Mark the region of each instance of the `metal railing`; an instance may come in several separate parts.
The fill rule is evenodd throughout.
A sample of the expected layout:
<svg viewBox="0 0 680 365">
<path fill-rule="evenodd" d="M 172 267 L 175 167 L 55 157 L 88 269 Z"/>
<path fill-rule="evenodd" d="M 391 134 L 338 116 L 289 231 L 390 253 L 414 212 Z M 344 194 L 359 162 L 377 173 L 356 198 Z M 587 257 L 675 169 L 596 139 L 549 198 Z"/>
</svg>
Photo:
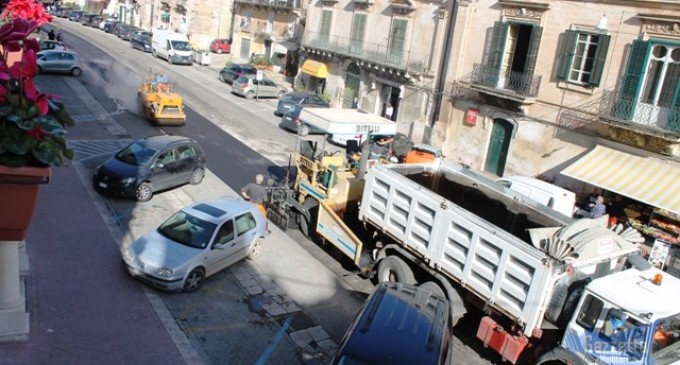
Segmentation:
<svg viewBox="0 0 680 365">
<path fill-rule="evenodd" d="M 512 71 L 501 73 L 500 69 L 484 64 L 474 63 L 472 73 L 464 77 L 461 81 L 474 85 L 490 88 L 506 93 L 524 97 L 537 97 L 542 76 L 536 76 L 535 75 Z"/>
<path fill-rule="evenodd" d="M 294 9 L 298 9 L 302 8 L 302 0 L 234 0 L 238 3 L 249 4 L 253 5 L 266 6 L 280 8 Z"/>
<path fill-rule="evenodd" d="M 621 96 L 616 90 L 605 90 L 600 100 L 598 112 L 598 117 L 624 123 L 629 123 L 672 132 L 680 133 L 680 107 L 667 108 L 639 102 L 630 98 Z"/>
<path fill-rule="evenodd" d="M 404 49 L 390 47 L 386 45 L 387 42 L 381 44 L 377 43 L 356 40 L 346 37 L 327 35 L 314 32 L 304 31 L 302 42 L 302 46 L 320 49 L 355 57 L 362 60 L 369 62 L 402 69 L 415 73 L 424 73 L 428 71 L 429 58 L 428 54 L 414 52 Z"/>
</svg>

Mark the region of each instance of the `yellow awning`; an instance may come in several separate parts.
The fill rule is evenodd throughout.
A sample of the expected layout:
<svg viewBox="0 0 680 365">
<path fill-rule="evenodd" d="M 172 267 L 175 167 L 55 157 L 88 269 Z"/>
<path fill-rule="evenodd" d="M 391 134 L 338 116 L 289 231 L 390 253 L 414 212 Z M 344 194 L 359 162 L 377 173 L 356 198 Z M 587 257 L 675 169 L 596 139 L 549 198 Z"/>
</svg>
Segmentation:
<svg viewBox="0 0 680 365">
<path fill-rule="evenodd" d="M 601 146 L 596 146 L 592 151 L 561 172 L 563 174 L 601 188 L 612 191 L 650 205 L 671 211 L 680 215 L 680 164 L 671 161 L 633 155 Z"/>
<path fill-rule="evenodd" d="M 303 64 L 302 68 L 302 72 L 315 77 L 320 78 L 326 78 L 328 75 L 328 73 L 326 65 L 320 62 L 312 60 L 306 60 Z"/>
</svg>

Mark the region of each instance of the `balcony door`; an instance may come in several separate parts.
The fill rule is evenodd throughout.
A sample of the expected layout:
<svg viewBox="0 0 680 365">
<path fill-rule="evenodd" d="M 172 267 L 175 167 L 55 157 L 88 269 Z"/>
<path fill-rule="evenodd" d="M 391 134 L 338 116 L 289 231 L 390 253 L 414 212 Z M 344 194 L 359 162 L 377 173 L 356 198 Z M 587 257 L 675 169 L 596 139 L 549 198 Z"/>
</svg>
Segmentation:
<svg viewBox="0 0 680 365">
<path fill-rule="evenodd" d="M 505 89 L 526 92 L 531 85 L 542 32 L 542 28 L 535 24 L 510 22 L 496 22 L 493 29 L 489 57 L 488 67 L 485 73 L 485 84 L 499 89 Z"/>
</svg>

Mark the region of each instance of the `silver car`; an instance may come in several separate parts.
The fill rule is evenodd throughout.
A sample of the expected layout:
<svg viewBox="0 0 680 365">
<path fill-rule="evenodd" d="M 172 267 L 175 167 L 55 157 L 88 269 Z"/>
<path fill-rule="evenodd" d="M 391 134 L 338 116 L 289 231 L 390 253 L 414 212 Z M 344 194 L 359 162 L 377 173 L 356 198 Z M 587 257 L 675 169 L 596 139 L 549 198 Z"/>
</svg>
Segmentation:
<svg viewBox="0 0 680 365">
<path fill-rule="evenodd" d="M 256 97 L 261 98 L 276 98 L 281 99 L 287 93 L 287 89 L 284 87 L 267 78 L 262 78 L 262 80 L 257 80 L 255 75 L 242 75 L 232 83 L 232 92 L 239 95 L 243 96 L 247 99 L 252 99 Z"/>
<path fill-rule="evenodd" d="M 170 291 L 194 292 L 200 288 L 206 278 L 247 257 L 252 259 L 258 254 L 264 239 L 269 233 L 267 220 L 252 203 L 233 197 L 225 197 L 210 201 L 193 204 L 175 213 L 155 230 L 144 235 L 122 250 L 122 258 L 131 275 L 159 288 Z"/>
<path fill-rule="evenodd" d="M 36 60 L 39 72 L 49 72 L 70 74 L 77 77 L 81 75 L 82 71 L 82 67 L 80 58 L 78 54 L 72 51 L 62 50 L 45 50 L 37 53 L 37 60 Z"/>
</svg>

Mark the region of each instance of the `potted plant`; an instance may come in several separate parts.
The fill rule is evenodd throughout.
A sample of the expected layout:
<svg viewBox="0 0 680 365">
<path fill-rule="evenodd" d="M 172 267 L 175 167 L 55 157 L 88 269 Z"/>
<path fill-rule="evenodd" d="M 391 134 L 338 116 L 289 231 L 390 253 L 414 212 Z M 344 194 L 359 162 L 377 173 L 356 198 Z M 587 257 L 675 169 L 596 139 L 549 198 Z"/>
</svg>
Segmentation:
<svg viewBox="0 0 680 365">
<path fill-rule="evenodd" d="M 39 42 L 28 36 L 41 25 L 52 20 L 51 16 L 45 13 L 42 5 L 31 0 L 11 0 L 0 17 L 6 22 L 0 26 L 0 118 L 0 199 L 3 203 L 0 207 L 0 241 L 19 241 L 25 239 L 25 232 L 32 217 L 40 184 L 48 183 L 51 172 L 51 167 L 64 165 L 66 160 L 73 158 L 73 151 L 68 148 L 65 138 L 66 128 L 73 125 L 73 121 L 65 109 L 63 104 L 56 101 L 54 96 L 38 92 L 33 80 L 38 72 L 36 54 L 39 50 Z M 20 54 L 20 61 L 9 62 L 10 54 Z"/>
<path fill-rule="evenodd" d="M 259 56 L 261 57 L 256 57 L 252 62 L 255 68 L 262 70 L 265 70 L 270 71 L 273 69 L 273 65 L 272 61 L 269 57 L 263 56 Z"/>
</svg>

